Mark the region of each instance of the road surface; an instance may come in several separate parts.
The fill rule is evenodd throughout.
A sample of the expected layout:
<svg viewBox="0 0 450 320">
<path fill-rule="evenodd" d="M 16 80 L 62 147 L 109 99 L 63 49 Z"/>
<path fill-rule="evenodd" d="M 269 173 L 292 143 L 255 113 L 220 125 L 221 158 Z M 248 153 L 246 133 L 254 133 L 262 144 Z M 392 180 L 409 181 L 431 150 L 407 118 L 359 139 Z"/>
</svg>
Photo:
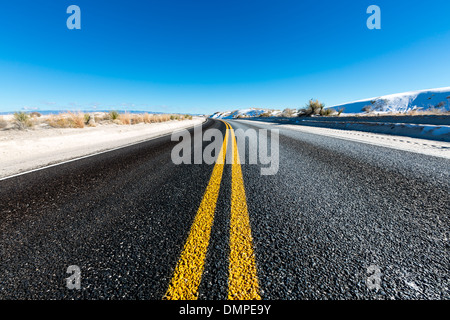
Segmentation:
<svg viewBox="0 0 450 320">
<path fill-rule="evenodd" d="M 261 175 L 262 164 L 232 163 L 176 165 L 171 160 L 171 151 L 177 143 L 168 136 L 0 181 L 0 299 L 7 299 L 368 299 L 448 299 L 449 264 L 450 160 L 286 129 L 276 125 L 231 121 L 208 120 L 201 129 L 217 128 L 227 137 L 222 152 L 236 150 L 234 132 L 238 129 L 279 129 L 279 169 L 275 175 Z M 68 289 L 66 280 L 72 273 L 65 273 L 70 265 L 80 268 L 80 289 Z"/>
</svg>

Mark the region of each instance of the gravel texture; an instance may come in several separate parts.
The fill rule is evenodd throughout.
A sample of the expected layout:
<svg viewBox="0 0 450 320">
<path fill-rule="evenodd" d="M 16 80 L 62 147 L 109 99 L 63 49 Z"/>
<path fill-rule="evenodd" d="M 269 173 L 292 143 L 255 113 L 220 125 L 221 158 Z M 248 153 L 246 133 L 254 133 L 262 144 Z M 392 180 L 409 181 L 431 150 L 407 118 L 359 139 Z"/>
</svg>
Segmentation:
<svg viewBox="0 0 450 320">
<path fill-rule="evenodd" d="M 448 299 L 449 261 L 448 250 L 450 199 L 450 160 L 281 128 L 279 141 L 280 167 L 276 176 L 260 176 L 260 165 L 243 164 L 242 169 L 256 261 L 261 298 L 269 299 Z M 174 145 L 169 136 L 6 180 L 0 182 L 0 299 L 161 299 L 166 291 L 212 172 L 213 165 L 173 165 L 169 156 Z M 227 164 L 224 169 L 199 295 L 199 299 L 225 299 L 227 295 L 231 183 L 231 166 Z M 78 265 L 81 270 L 81 290 L 66 289 L 66 270 L 69 265 Z M 366 282 L 370 275 L 366 269 L 374 264 L 381 271 L 380 290 L 369 289 Z M 235 129 L 277 128 L 263 123 L 253 124 L 237 121 L 229 121 Z M 222 122 L 208 120 L 202 127 L 226 129 Z"/>
</svg>

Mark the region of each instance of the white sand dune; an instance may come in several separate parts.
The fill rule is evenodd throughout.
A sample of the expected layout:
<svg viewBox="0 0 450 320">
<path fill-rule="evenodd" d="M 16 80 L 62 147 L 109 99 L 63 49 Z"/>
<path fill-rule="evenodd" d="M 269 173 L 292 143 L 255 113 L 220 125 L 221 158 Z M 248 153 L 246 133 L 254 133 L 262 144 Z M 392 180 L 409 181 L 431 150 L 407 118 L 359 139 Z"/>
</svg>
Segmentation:
<svg viewBox="0 0 450 320">
<path fill-rule="evenodd" d="M 405 112 L 416 109 L 421 110 L 425 110 L 437 107 L 440 104 L 448 110 L 450 102 L 450 87 L 424 90 L 407 92 L 376 97 L 371 98 L 347 103 L 333 106 L 332 107 L 336 109 L 340 108 L 344 108 L 344 113 L 361 113 L 363 107 L 371 105 L 375 111 L 382 112 Z"/>
</svg>

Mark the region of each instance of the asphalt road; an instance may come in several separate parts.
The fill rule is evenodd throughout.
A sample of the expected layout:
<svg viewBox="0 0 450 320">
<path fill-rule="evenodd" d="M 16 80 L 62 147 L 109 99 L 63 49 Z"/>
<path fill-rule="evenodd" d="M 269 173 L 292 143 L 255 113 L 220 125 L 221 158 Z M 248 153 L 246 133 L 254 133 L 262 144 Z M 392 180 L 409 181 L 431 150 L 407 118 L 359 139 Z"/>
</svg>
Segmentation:
<svg viewBox="0 0 450 320">
<path fill-rule="evenodd" d="M 0 299 L 168 299 L 172 298 L 225 299 L 449 299 L 449 259 L 450 161 L 443 159 L 334 138 L 298 132 L 263 123 L 250 124 L 237 121 L 227 121 L 235 129 L 279 129 L 279 171 L 274 175 L 261 176 L 261 164 L 172 164 L 171 152 L 176 144 L 168 136 L 61 165 L 0 181 Z M 233 131 L 222 121 L 208 120 L 202 127 L 219 129 L 228 140 L 227 150 L 235 150 Z M 67 268 L 72 265 L 80 266 L 81 290 L 66 287 Z"/>
</svg>

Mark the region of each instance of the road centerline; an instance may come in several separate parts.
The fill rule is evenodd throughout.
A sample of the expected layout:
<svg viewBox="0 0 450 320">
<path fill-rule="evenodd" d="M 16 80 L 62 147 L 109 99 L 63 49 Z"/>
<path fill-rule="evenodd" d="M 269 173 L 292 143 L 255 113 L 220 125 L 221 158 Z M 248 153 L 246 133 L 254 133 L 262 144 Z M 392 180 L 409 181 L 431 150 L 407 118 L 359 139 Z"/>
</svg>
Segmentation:
<svg viewBox="0 0 450 320">
<path fill-rule="evenodd" d="M 231 163 L 232 176 L 231 189 L 230 240 L 229 239 L 230 253 L 229 257 L 228 294 L 228 300 L 261 300 L 260 294 L 255 255 L 253 249 L 250 223 L 247 206 L 244 183 L 236 138 L 233 128 L 227 122 L 223 121 L 226 126 L 226 132 L 224 141 L 214 167 L 213 172 L 182 252 L 179 259 L 169 286 L 164 298 L 168 300 L 196 300 L 198 296 L 198 291 L 203 273 L 215 212 L 216 205 L 219 193 L 224 167 L 227 157 L 228 142 L 231 142 Z"/>
<path fill-rule="evenodd" d="M 260 300 L 259 286 L 257 274 L 257 269 L 255 257 L 253 250 L 251 230 L 246 200 L 245 190 L 241 164 L 239 160 L 239 156 L 236 138 L 233 130 L 229 124 L 227 124 L 230 129 L 232 142 L 232 179 L 231 202 L 230 235 L 229 279 L 228 296 L 228 300 Z"/>
<path fill-rule="evenodd" d="M 164 298 L 168 300 L 196 300 L 198 297 L 198 290 L 202 276 L 214 217 L 216 205 L 223 173 L 228 140 L 229 131 L 227 126 L 225 137 L 209 182 L 193 223 L 191 227 L 190 232 L 180 257 L 170 284 Z"/>
</svg>

